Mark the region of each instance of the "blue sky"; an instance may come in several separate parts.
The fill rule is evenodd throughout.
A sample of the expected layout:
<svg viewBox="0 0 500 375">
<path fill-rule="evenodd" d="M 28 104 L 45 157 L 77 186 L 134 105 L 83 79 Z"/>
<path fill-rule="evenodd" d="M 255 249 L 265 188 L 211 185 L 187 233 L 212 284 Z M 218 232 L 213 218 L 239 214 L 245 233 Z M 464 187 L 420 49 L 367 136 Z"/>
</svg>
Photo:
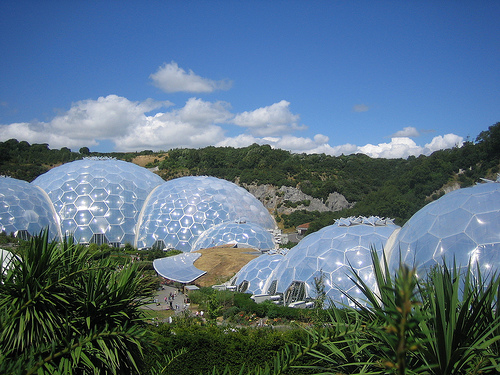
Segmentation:
<svg viewBox="0 0 500 375">
<path fill-rule="evenodd" d="M 253 143 L 266 144 L 295 152 L 339 154 L 362 152 L 374 157 L 405 157 L 455 146 L 468 138 L 474 140 L 479 133 L 500 120 L 500 1 L 136 1 L 4 1 L 0 2 L 0 141 L 15 138 L 33 143 L 48 143 L 51 148 L 68 147 L 75 150 L 87 145 L 92 151 L 117 151 L 166 150 L 182 147 L 196 148 L 210 145 L 242 147 Z"/>
</svg>

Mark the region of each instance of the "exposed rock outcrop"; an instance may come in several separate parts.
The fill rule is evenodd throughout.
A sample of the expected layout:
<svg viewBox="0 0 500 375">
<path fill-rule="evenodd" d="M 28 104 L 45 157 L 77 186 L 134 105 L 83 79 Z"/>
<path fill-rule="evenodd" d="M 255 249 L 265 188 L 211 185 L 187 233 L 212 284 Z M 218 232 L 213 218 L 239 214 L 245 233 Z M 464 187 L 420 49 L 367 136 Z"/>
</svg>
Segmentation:
<svg viewBox="0 0 500 375">
<path fill-rule="evenodd" d="M 299 189 L 292 187 L 283 186 L 279 188 L 272 185 L 255 185 L 243 185 L 247 190 L 263 203 L 266 208 L 272 212 L 276 211 L 279 214 L 289 214 L 297 210 L 317 211 L 321 212 L 330 211 L 339 211 L 353 206 L 353 203 L 349 203 L 344 196 L 336 192 L 330 194 L 325 203 L 320 199 L 312 197 L 304 193 Z"/>
</svg>

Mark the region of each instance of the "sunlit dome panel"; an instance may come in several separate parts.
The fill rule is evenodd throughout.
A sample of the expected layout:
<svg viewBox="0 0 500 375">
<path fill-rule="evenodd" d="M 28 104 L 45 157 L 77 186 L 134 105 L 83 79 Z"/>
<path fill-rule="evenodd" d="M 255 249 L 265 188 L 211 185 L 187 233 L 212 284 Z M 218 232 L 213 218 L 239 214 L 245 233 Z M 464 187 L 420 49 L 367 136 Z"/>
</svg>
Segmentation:
<svg viewBox="0 0 500 375">
<path fill-rule="evenodd" d="M 49 236 L 54 239 L 60 236 L 58 220 L 51 202 L 43 190 L 27 182 L 8 177 L 0 177 L 0 226 L 2 231 L 8 234 L 12 234 L 25 238 L 27 233 L 30 236 L 37 235 L 44 229 L 49 228 Z"/>
<path fill-rule="evenodd" d="M 171 280 L 183 283 L 190 283 L 203 275 L 207 272 L 198 269 L 194 266 L 194 262 L 202 255 L 199 253 L 186 253 L 153 260 L 153 265 L 156 272 L 163 277 Z"/>
<path fill-rule="evenodd" d="M 157 175 L 135 164 L 109 158 L 88 158 L 62 165 L 51 170 L 35 179 L 33 183 L 46 191 L 61 219 L 61 229 L 63 235 L 74 235 L 75 239 L 80 242 L 107 241 L 116 244 L 133 243 L 135 239 L 135 225 L 143 205 L 149 193 L 164 181 Z"/>
<path fill-rule="evenodd" d="M 344 294 L 344 291 L 354 296 L 360 296 L 356 286 L 349 278 L 352 274 L 351 267 L 356 271 L 367 285 L 375 291 L 376 287 L 370 253 L 372 248 L 376 250 L 380 257 L 390 237 L 398 227 L 391 220 L 374 217 L 369 218 L 355 218 L 339 219 L 335 223 L 307 236 L 285 256 L 266 281 L 264 289 L 266 293 L 273 282 L 276 286 L 276 292 L 284 294 L 293 283 L 300 282 L 304 283 L 306 293 L 305 298 L 316 298 L 315 280 L 322 276 L 327 298 L 338 304 L 351 304 Z M 284 301 L 287 304 L 295 301 Z"/>
<path fill-rule="evenodd" d="M 233 278 L 232 284 L 239 287 L 245 284 L 245 288 L 244 292 L 255 294 L 263 294 L 264 292 L 263 288 L 267 279 L 271 273 L 282 260 L 284 255 L 276 254 L 271 254 L 265 253 L 247 263 Z"/>
<path fill-rule="evenodd" d="M 195 242 L 202 233 L 213 226 L 226 222 L 244 222 L 256 224 L 265 229 L 272 229 L 276 226 L 274 220 L 262 203 L 247 191 L 231 182 L 213 177 L 201 176 L 189 176 L 168 181 L 154 190 L 145 204 L 139 225 L 136 247 L 141 248 L 151 247 L 159 240 L 163 240 L 166 247 L 173 248 L 186 252 L 191 251 Z M 164 232 L 166 226 L 168 234 Z"/>
<path fill-rule="evenodd" d="M 450 267 L 454 260 L 458 266 L 466 267 L 470 260 L 473 265 L 473 273 L 477 263 L 484 272 L 492 270 L 500 271 L 500 181 L 479 184 L 474 186 L 453 191 L 422 208 L 403 226 L 396 239 L 389 261 L 391 270 L 398 268 L 400 256 L 403 262 L 416 267 L 424 271 L 437 264 L 442 264 L 444 258 Z"/>
<path fill-rule="evenodd" d="M 222 223 L 212 227 L 201 234 L 193 245 L 193 251 L 222 245 L 233 244 L 239 247 L 248 247 L 260 250 L 261 251 L 267 251 L 275 248 L 275 244 L 273 235 L 258 225 L 251 223 Z"/>
</svg>

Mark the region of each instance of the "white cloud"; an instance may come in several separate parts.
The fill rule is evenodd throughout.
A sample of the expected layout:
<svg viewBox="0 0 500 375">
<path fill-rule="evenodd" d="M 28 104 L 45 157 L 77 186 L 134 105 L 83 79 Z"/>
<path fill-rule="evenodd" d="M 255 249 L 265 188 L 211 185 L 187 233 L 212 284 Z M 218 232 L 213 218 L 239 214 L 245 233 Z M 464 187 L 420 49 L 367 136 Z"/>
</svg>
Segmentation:
<svg viewBox="0 0 500 375">
<path fill-rule="evenodd" d="M 433 138 L 431 142 L 425 145 L 424 150 L 424 154 L 428 155 L 435 151 L 443 149 L 447 149 L 452 148 L 456 146 L 461 147 L 463 144 L 463 137 L 453 134 L 447 134 L 443 136 L 437 136 Z"/>
<path fill-rule="evenodd" d="M 75 138 L 86 139 L 112 138 L 117 134 L 127 132 L 129 128 L 133 127 L 145 120 L 145 113 L 161 107 L 172 105 L 170 102 L 156 102 L 151 100 L 147 100 L 143 102 L 132 102 L 125 98 L 114 95 L 110 95 L 106 97 L 100 97 L 96 100 L 84 100 L 73 104 L 69 111 L 61 115 L 55 117 L 50 123 L 50 128 L 55 132 Z"/>
<path fill-rule="evenodd" d="M 239 126 L 248 128 L 253 135 L 260 136 L 270 136 L 288 133 L 295 130 L 303 130 L 307 127 L 298 125 L 298 123 L 300 116 L 292 113 L 289 108 L 290 102 L 283 100 L 266 107 L 262 107 L 250 112 L 246 111 L 235 116 L 233 123 Z"/>
<path fill-rule="evenodd" d="M 369 110 L 369 107 L 367 105 L 363 104 L 358 104 L 353 106 L 353 111 L 356 112 L 365 112 Z"/>
<path fill-rule="evenodd" d="M 407 158 L 408 156 L 421 154 L 423 150 L 422 147 L 418 146 L 413 140 L 407 137 L 393 137 L 390 143 L 381 143 L 377 145 L 368 144 L 364 146 L 358 148 L 357 152 L 365 154 L 371 157 L 378 158 Z"/>
<path fill-rule="evenodd" d="M 419 137 L 420 135 L 419 131 L 414 127 L 406 127 L 402 130 L 400 130 L 395 133 L 391 136 L 392 138 L 397 137 Z"/>
<path fill-rule="evenodd" d="M 422 147 L 417 145 L 413 140 L 407 137 L 396 137 L 392 138 L 390 143 L 381 143 L 377 145 L 368 144 L 358 148 L 357 152 L 363 153 L 371 157 L 378 158 L 406 158 L 411 155 L 416 156 L 423 154 L 425 155 L 429 155 L 433 152 L 438 150 L 451 148 L 456 146 L 460 147 L 463 143 L 463 138 L 454 134 L 447 134 L 444 136 L 437 136 L 433 138 L 431 142 Z"/>
<path fill-rule="evenodd" d="M 131 151 L 143 149 L 164 150 L 181 147 L 190 148 L 198 148 L 207 146 L 215 143 L 224 136 L 224 132 L 221 127 L 214 124 L 201 127 L 188 123 L 166 119 L 161 114 L 156 116 L 148 118 L 147 122 L 140 126 L 135 127 L 132 131 L 114 140 L 117 149 L 124 151 Z"/>
<path fill-rule="evenodd" d="M 0 128 L 0 140 L 16 139 L 26 141 L 30 143 L 47 143 L 53 148 L 63 148 L 61 147 L 77 148 L 85 145 L 92 146 L 98 143 L 94 140 L 90 140 L 87 142 L 82 143 L 81 140 L 61 134 L 58 134 L 51 129 L 49 124 L 36 122 L 34 123 L 14 123 L 7 125 L 2 125 Z"/>
<path fill-rule="evenodd" d="M 290 135 L 285 135 L 281 137 L 266 137 L 260 138 L 245 134 L 241 134 L 235 137 L 228 137 L 216 144 L 219 147 L 245 147 L 255 143 L 260 144 L 267 144 L 274 148 L 282 149 L 290 151 L 294 153 L 304 153 L 309 154 L 320 153 L 324 153 L 329 155 L 336 156 L 343 154 L 350 154 L 354 153 L 358 150 L 357 146 L 350 144 L 332 147 L 328 143 L 328 137 L 320 134 L 315 135 L 313 139 L 306 137 L 298 137 Z"/>
<path fill-rule="evenodd" d="M 0 141 L 14 138 L 32 143 L 48 143 L 51 148 L 68 147 L 75 150 L 83 146 L 91 147 L 96 146 L 102 141 L 109 141 L 115 144 L 114 151 L 135 151 L 147 149 L 164 150 L 181 147 L 190 148 L 199 148 L 211 145 L 220 146 L 245 147 L 254 143 L 263 144 L 297 153 L 323 153 L 335 156 L 343 154 L 363 153 L 376 158 L 405 158 L 411 155 L 429 154 L 437 150 L 462 145 L 463 138 L 453 134 L 435 137 L 423 147 L 418 145 L 409 137 L 393 137 L 390 142 L 360 146 L 349 144 L 332 146 L 328 136 L 319 133 L 311 137 L 299 137 L 292 134 L 294 131 L 305 128 L 298 125 L 299 115 L 293 114 L 289 109 L 290 103 L 284 100 L 266 107 L 238 114 L 233 114 L 229 103 L 219 101 L 211 102 L 196 98 L 189 98 L 184 106 L 179 108 L 170 108 L 163 112 L 149 113 L 174 105 L 169 102 L 159 102 L 149 99 L 138 103 L 113 94 L 93 100 L 83 100 L 72 104 L 69 110 L 56 116 L 50 122 L 13 123 L 0 126 Z M 397 133 L 416 134 L 414 128 L 408 127 Z M 233 136 L 226 135 L 236 129 L 242 132 Z"/>
<path fill-rule="evenodd" d="M 233 117 L 233 113 L 229 112 L 230 107 L 229 103 L 218 101 L 213 103 L 194 98 L 190 98 L 184 107 L 178 111 L 174 112 L 180 121 L 189 123 L 198 126 L 204 126 L 211 123 L 225 123 Z"/>
<path fill-rule="evenodd" d="M 224 129 L 218 125 L 226 122 L 234 116 L 227 110 L 229 104 L 222 102 L 206 102 L 200 99 L 190 98 L 183 108 L 164 113 L 159 113 L 154 116 L 148 116 L 145 122 L 139 124 L 128 133 L 115 139 L 116 149 L 128 151 L 143 149 L 167 150 L 172 148 L 185 147 L 198 148 L 215 144 L 224 138 Z"/>
<path fill-rule="evenodd" d="M 165 63 L 164 65 L 159 67 L 158 71 L 150 75 L 154 85 L 168 93 L 180 92 L 199 93 L 209 93 L 218 90 L 228 90 L 232 85 L 232 81 L 224 80 L 217 81 L 201 77 L 197 75 L 191 70 L 188 72 L 178 66 L 178 64 L 173 61 L 169 64 Z"/>
<path fill-rule="evenodd" d="M 115 138 L 117 134 L 127 133 L 132 128 L 146 121 L 145 113 L 161 107 L 171 106 L 171 102 L 157 102 L 150 99 L 140 102 L 132 102 L 125 98 L 114 95 L 110 95 L 106 97 L 100 97 L 96 100 L 85 100 L 74 103 L 68 111 L 57 116 L 50 122 L 17 123 L 1 126 L 0 131 L 0 139 L 16 138 L 25 140 L 31 143 L 48 143 L 52 148 L 91 146 L 98 144 L 98 140 Z"/>
<path fill-rule="evenodd" d="M 248 146 L 255 143 L 260 144 L 268 144 L 272 145 L 274 141 L 269 139 L 267 140 L 261 138 L 257 138 L 251 135 L 247 134 L 240 134 L 234 137 L 227 137 L 221 140 L 214 145 L 217 147 L 230 147 L 239 148 Z"/>
</svg>

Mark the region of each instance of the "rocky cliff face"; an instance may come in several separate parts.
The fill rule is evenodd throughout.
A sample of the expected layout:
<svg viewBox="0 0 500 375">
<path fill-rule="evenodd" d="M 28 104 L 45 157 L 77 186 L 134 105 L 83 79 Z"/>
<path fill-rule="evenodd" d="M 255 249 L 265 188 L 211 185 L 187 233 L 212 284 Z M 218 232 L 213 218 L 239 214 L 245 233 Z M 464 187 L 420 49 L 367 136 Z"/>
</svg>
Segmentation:
<svg viewBox="0 0 500 375">
<path fill-rule="evenodd" d="M 338 211 L 352 207 L 355 203 L 349 203 L 344 196 L 336 192 L 330 194 L 325 202 L 319 199 L 311 197 L 300 190 L 296 188 L 284 186 L 278 188 L 272 185 L 255 185 L 243 185 L 247 190 L 263 203 L 266 208 L 271 212 L 275 212 L 287 215 L 297 210 L 317 211 L 321 212 L 330 211 Z"/>
</svg>

